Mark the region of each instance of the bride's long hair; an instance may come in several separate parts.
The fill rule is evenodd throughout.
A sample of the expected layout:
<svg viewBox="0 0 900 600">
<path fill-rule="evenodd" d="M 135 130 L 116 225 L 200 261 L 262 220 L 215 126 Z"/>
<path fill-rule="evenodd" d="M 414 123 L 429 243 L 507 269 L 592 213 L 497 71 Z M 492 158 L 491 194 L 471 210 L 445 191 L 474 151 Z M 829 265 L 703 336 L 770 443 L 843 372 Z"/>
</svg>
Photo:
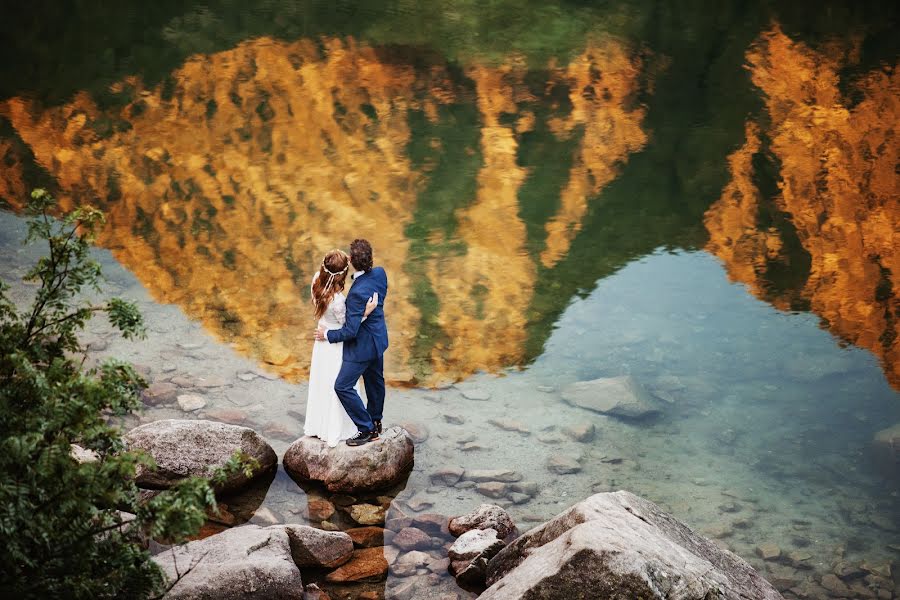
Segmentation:
<svg viewBox="0 0 900 600">
<path fill-rule="evenodd" d="M 315 315 L 317 319 L 323 316 L 335 294 L 344 290 L 347 275 L 349 268 L 349 256 L 341 250 L 332 250 L 326 254 L 322 262 L 317 276 L 314 280 L 312 286 L 311 300 L 315 310 Z"/>
</svg>

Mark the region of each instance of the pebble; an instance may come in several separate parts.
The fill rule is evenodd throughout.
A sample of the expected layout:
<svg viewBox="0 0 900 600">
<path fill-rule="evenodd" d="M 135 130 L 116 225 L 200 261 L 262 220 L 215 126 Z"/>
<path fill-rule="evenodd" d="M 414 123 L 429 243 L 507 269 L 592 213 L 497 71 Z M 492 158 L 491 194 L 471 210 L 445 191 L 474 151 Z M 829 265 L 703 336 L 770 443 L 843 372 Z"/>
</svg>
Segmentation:
<svg viewBox="0 0 900 600">
<path fill-rule="evenodd" d="M 166 363 L 161 366 L 161 372 L 166 373 L 173 372 L 177 370 L 177 366 L 171 363 Z"/>
<path fill-rule="evenodd" d="M 208 410 L 206 414 L 208 419 L 212 420 L 235 425 L 242 425 L 247 421 L 248 415 L 243 411 L 238 409 L 222 408 Z"/>
<path fill-rule="evenodd" d="M 513 502 L 514 504 L 518 505 L 526 503 L 531 500 L 531 496 L 523 493 L 515 492 L 509 493 L 509 497 Z"/>
<path fill-rule="evenodd" d="M 202 397 L 195 394 L 183 394 L 177 396 L 177 402 L 182 411 L 188 412 L 192 412 L 205 407 L 208 402 Z"/>
<path fill-rule="evenodd" d="M 479 444 L 475 442 L 469 442 L 462 445 L 460 449 L 465 452 L 479 451 L 487 449 L 486 447 Z"/>
<path fill-rule="evenodd" d="M 428 428 L 422 424 L 411 422 L 403 422 L 399 425 L 408 432 L 416 444 L 422 443 L 428 439 L 430 434 Z"/>
<path fill-rule="evenodd" d="M 775 560 L 781 556 L 781 550 L 778 545 L 771 543 L 765 543 L 757 546 L 755 550 L 756 554 L 761 558 L 768 561 Z"/>
<path fill-rule="evenodd" d="M 153 406 L 169 403 L 176 399 L 177 388 L 174 384 L 167 382 L 155 382 L 142 391 L 141 395 L 142 401 L 146 404 Z"/>
<path fill-rule="evenodd" d="M 718 507 L 720 511 L 728 513 L 734 513 L 742 511 L 742 507 L 740 504 L 733 502 L 729 502 L 720 505 Z"/>
<path fill-rule="evenodd" d="M 555 391 L 555 388 L 551 386 L 541 385 L 536 387 L 536 389 L 541 392 L 546 393 L 551 393 Z"/>
<path fill-rule="evenodd" d="M 584 443 L 590 442 L 594 439 L 596 430 L 594 423 L 588 423 L 586 424 L 573 425 L 563 429 L 563 433 L 575 440 Z"/>
<path fill-rule="evenodd" d="M 547 468 L 552 472 L 558 474 L 570 474 L 579 472 L 581 469 L 580 463 L 576 458 L 560 454 L 555 454 L 550 456 L 547 462 Z"/>
<path fill-rule="evenodd" d="M 350 507 L 349 513 L 351 518 L 358 523 L 362 525 L 379 525 L 384 523 L 385 517 L 385 511 L 383 507 L 370 504 L 357 504 Z"/>
<path fill-rule="evenodd" d="M 451 467 L 453 466 L 439 469 L 431 473 L 430 479 L 433 484 L 455 485 L 463 476 L 466 471 L 460 467 Z"/>
<path fill-rule="evenodd" d="M 485 496 L 496 499 L 502 498 L 507 495 L 507 484 L 500 482 L 485 482 L 477 484 L 475 488 L 477 492 Z"/>
<path fill-rule="evenodd" d="M 328 520 L 335 512 L 335 506 L 329 501 L 323 498 L 308 496 L 307 500 L 308 506 L 309 519 L 312 521 L 321 521 Z"/>
<path fill-rule="evenodd" d="M 252 523 L 266 525 L 273 525 L 279 523 L 282 519 L 270 509 L 266 507 L 259 507 L 254 514 L 250 521 Z"/>
<path fill-rule="evenodd" d="M 397 532 L 392 541 L 392 545 L 396 546 L 402 550 L 406 551 L 428 549 L 432 547 L 431 538 L 429 535 L 420 529 L 413 527 L 406 527 Z"/>
<path fill-rule="evenodd" d="M 467 420 L 463 417 L 458 415 L 448 414 L 444 414 L 443 417 L 446 423 L 459 425 L 464 424 Z"/>
<path fill-rule="evenodd" d="M 251 372 L 245 372 L 237 374 L 238 379 L 242 381 L 248 382 L 254 380 L 259 376 L 255 373 Z"/>
</svg>

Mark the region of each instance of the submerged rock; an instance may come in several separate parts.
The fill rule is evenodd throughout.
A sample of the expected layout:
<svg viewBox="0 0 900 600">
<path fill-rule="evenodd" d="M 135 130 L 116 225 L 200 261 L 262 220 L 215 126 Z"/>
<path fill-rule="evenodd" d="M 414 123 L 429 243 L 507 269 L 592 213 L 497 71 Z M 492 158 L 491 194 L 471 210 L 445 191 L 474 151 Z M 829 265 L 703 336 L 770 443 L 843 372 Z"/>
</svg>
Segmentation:
<svg viewBox="0 0 900 600">
<path fill-rule="evenodd" d="M 562 396 L 565 401 L 575 406 L 614 416 L 635 419 L 647 417 L 660 412 L 660 406 L 647 391 L 630 376 L 611 377 L 573 383 L 562 390 Z"/>
<path fill-rule="evenodd" d="M 292 558 L 289 538 L 283 526 L 263 527 L 248 525 L 230 529 L 210 537 L 175 547 L 172 552 L 164 552 L 152 558 L 172 581 L 181 576 L 166 596 L 167 599 L 204 600 L 259 599 L 298 600 L 304 597 L 300 571 Z"/>
<path fill-rule="evenodd" d="M 211 421 L 199 420 L 172 420 L 156 421 L 137 427 L 126 434 L 125 439 L 130 450 L 145 451 L 156 461 L 156 469 L 139 464 L 136 471 L 136 480 L 139 487 L 154 489 L 166 489 L 185 478 L 193 476 L 208 477 L 218 468 L 224 465 L 238 450 L 259 462 L 259 468 L 249 479 L 243 472 L 233 473 L 216 491 L 228 492 L 240 489 L 253 479 L 271 470 L 277 464 L 277 456 L 269 444 L 254 431 L 248 428 Z"/>
<path fill-rule="evenodd" d="M 678 600 L 782 600 L 782 596 L 742 559 L 694 532 L 650 502 L 625 491 L 597 494 L 577 504 L 548 522 L 529 531 L 498 553 L 488 564 L 487 589 L 480 599 L 493 600 L 532 597 L 581 597 L 588 588 L 598 598 L 636 598 Z"/>
<path fill-rule="evenodd" d="M 321 481 L 331 492 L 347 492 L 368 491 L 388 488 L 402 481 L 412 469 L 414 457 L 414 446 L 412 437 L 400 427 L 393 427 L 384 431 L 379 440 L 357 447 L 340 444 L 334 448 L 329 448 L 325 442 L 314 437 L 305 436 L 295 441 L 286 451 L 283 460 L 284 467 L 291 476 L 304 481 Z"/>
<path fill-rule="evenodd" d="M 492 529 L 496 531 L 500 539 L 509 539 L 517 534 L 517 529 L 510 516 L 502 507 L 491 504 L 482 504 L 474 512 L 452 518 L 449 523 L 449 530 L 452 535 L 458 537 L 471 530 L 478 529 Z"/>
<path fill-rule="evenodd" d="M 469 588 L 479 588 L 484 586 L 489 562 L 505 545 L 494 529 L 473 529 L 460 536 L 448 550 L 450 562 L 450 570 L 461 586 Z"/>
<path fill-rule="evenodd" d="M 874 449 L 880 461 L 889 469 L 894 468 L 899 476 L 900 474 L 900 422 L 890 427 L 882 430 L 876 433 L 873 441 Z"/>
<path fill-rule="evenodd" d="M 351 560 L 326 576 L 326 580 L 335 583 L 362 581 L 380 581 L 386 578 L 388 568 L 388 564 L 381 547 L 354 550 Z"/>
</svg>

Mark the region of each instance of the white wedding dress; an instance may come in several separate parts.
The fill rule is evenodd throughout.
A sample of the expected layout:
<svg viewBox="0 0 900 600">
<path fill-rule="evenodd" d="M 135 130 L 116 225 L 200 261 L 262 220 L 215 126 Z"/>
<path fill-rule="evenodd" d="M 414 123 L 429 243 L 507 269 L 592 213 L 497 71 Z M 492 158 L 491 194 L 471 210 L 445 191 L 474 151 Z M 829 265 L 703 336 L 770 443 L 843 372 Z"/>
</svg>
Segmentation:
<svg viewBox="0 0 900 600">
<path fill-rule="evenodd" d="M 304 434 L 308 436 L 314 436 L 326 442 L 329 447 L 335 447 L 340 442 L 356 435 L 358 429 L 346 412 L 334 390 L 334 384 L 342 365 L 342 357 L 343 343 L 330 343 L 326 341 L 314 341 L 311 361 Z M 346 313 L 346 298 L 343 293 L 337 292 L 318 323 L 327 330 L 340 329 L 344 325 Z M 367 400 L 362 386 L 357 382 L 356 388 L 365 405 Z"/>
</svg>

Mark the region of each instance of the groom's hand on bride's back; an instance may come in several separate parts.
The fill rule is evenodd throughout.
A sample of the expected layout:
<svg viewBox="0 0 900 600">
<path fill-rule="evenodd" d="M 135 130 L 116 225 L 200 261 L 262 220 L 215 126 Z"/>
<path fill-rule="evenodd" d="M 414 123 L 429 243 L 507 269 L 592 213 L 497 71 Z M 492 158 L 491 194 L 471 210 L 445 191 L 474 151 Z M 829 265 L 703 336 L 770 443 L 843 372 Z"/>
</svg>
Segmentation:
<svg viewBox="0 0 900 600">
<path fill-rule="evenodd" d="M 326 341 L 327 339 L 326 335 L 326 331 L 323 327 L 319 326 L 312 334 L 312 339 L 315 341 Z"/>
</svg>

